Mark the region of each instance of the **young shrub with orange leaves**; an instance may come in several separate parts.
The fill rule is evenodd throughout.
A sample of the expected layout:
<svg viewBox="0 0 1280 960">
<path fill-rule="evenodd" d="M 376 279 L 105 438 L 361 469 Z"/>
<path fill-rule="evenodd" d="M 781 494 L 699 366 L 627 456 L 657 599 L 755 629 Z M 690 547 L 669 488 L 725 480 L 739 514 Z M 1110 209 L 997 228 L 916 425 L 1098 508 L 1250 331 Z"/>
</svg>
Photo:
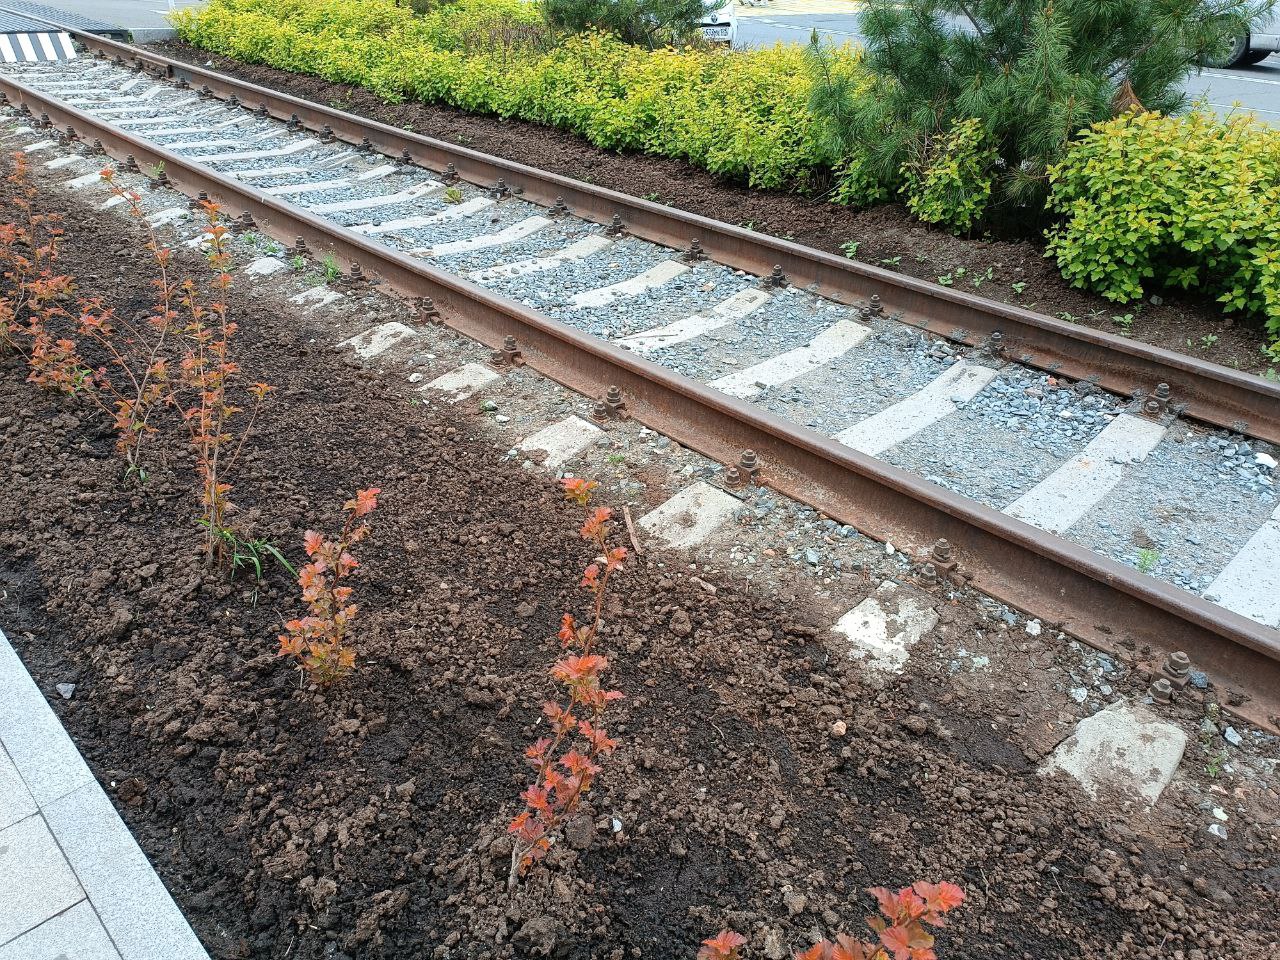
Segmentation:
<svg viewBox="0 0 1280 960">
<path fill-rule="evenodd" d="M 358 606 L 350 602 L 353 590 L 342 582 L 360 565 L 349 550 L 369 533 L 368 524 L 358 522 L 373 512 L 377 505 L 378 487 L 357 491 L 355 497 L 344 504 L 347 517 L 340 535 L 333 541 L 314 531 L 305 532 L 304 546 L 310 561 L 300 570 L 298 581 L 309 612 L 307 616 L 286 622 L 284 634 L 280 635 L 278 655 L 294 657 L 303 671 L 323 688 L 348 675 L 355 667 L 355 651 L 349 640 L 350 628 L 358 612 Z"/>
<path fill-rule="evenodd" d="M 181 331 L 185 347 L 179 362 L 178 383 L 172 394 L 188 432 L 201 482 L 200 497 L 202 515 L 199 521 L 206 531 L 206 560 L 212 565 L 225 565 L 238 540 L 226 523 L 232 485 L 227 481 L 250 434 L 265 397 L 276 388 L 264 383 L 242 384 L 239 365 L 231 357 L 230 343 L 238 328 L 230 319 L 225 297 L 231 283 L 227 230 L 219 206 L 202 200 L 201 208 L 207 220 L 208 260 L 215 271 L 210 302 L 203 303 L 197 286 L 188 279 L 178 284 L 177 295 L 187 317 Z M 250 404 L 248 410 L 236 404 L 233 396 L 242 392 Z"/>
<path fill-rule="evenodd" d="M 714 937 L 704 940 L 697 956 L 697 960 L 741 960 L 741 949 L 747 942 L 745 937 L 732 930 L 726 929 Z"/>
<path fill-rule="evenodd" d="M 848 935 L 840 935 L 834 943 L 824 940 L 796 956 L 796 960 L 915 960 L 937 960 L 933 949 L 934 937 L 925 927 L 925 923 L 939 928 L 945 925 L 943 915 L 963 903 L 965 894 L 960 887 L 950 882 L 932 883 L 917 881 L 913 886 L 902 888 L 895 893 L 882 887 L 868 889 L 878 902 L 882 916 L 872 916 L 867 922 L 876 933 L 878 942 L 859 941 Z"/>
<path fill-rule="evenodd" d="M 24 336 L 34 337 L 37 331 L 31 328 L 31 322 L 39 320 L 42 312 L 69 296 L 73 285 L 70 277 L 55 273 L 52 265 L 57 260 L 59 239 L 63 233 L 58 216 L 34 213 L 34 201 L 38 189 L 30 182 L 27 155 L 20 151 L 10 153 L 14 167 L 6 180 L 14 189 L 9 203 L 21 213 L 15 222 L 0 224 L 0 277 L 4 282 L 5 294 L 0 300 L 0 352 L 18 351 L 28 355 L 22 348 Z"/>
<path fill-rule="evenodd" d="M 514 818 L 508 828 L 515 838 L 507 889 L 514 889 L 519 876 L 547 854 L 561 829 L 576 812 L 600 770 L 598 761 L 611 754 L 618 744 L 608 736 L 602 720 L 609 704 L 623 698 L 620 692 L 603 688 L 601 677 L 608 665 L 606 658 L 593 652 L 602 622 L 603 607 L 610 577 L 623 565 L 628 551 L 623 547 L 609 547 L 612 510 L 599 506 L 589 512 L 580 534 L 599 551 L 595 561 L 585 569 L 580 585 L 591 592 L 593 600 L 589 621 L 580 625 L 571 613 L 564 614 L 558 637 L 568 654 L 551 668 L 551 675 L 564 689 L 567 703 L 547 702 L 542 709 L 550 724 L 551 737 L 542 737 L 525 751 L 526 760 L 536 771 L 533 782 L 521 796 L 527 808 Z M 567 498 L 586 508 L 598 483 L 574 477 L 561 481 Z"/>
<path fill-rule="evenodd" d="M 877 899 L 882 916 L 872 916 L 867 922 L 877 934 L 878 942 L 860 941 L 848 935 L 839 935 L 835 942 L 824 940 L 795 955 L 795 960 L 938 960 L 933 948 L 934 938 L 923 925 L 945 926 L 944 914 L 963 903 L 965 896 L 960 886 L 947 882 L 936 884 L 920 881 L 909 887 L 902 888 L 896 893 L 881 887 L 867 890 Z M 727 928 L 714 937 L 703 941 L 696 960 L 741 960 L 741 949 L 747 942 L 745 937 Z"/>
</svg>

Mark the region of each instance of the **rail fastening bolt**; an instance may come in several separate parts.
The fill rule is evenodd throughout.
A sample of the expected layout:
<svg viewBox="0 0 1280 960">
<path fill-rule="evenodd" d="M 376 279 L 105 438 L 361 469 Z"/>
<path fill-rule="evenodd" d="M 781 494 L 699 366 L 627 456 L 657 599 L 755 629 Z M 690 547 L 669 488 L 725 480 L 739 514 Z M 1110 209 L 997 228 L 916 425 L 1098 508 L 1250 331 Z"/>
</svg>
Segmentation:
<svg viewBox="0 0 1280 960">
<path fill-rule="evenodd" d="M 364 274 L 360 264 L 353 260 L 351 267 L 349 279 L 354 283 L 362 283 L 367 279 Z"/>
<path fill-rule="evenodd" d="M 868 309 L 873 316 L 878 316 L 884 313 L 880 296 L 877 294 L 871 296 Z"/>
<path fill-rule="evenodd" d="M 754 482 L 757 474 L 760 468 L 760 462 L 757 455 L 753 449 L 745 449 L 740 456 L 738 468 L 747 480 Z"/>
<path fill-rule="evenodd" d="M 373 150 L 373 145 L 370 139 L 367 136 L 363 137 L 361 142 L 360 147 L 365 150 Z"/>
<path fill-rule="evenodd" d="M 730 466 L 726 468 L 724 475 L 724 482 L 727 487 L 736 488 L 743 486 L 745 481 L 741 472 L 736 466 Z"/>
<path fill-rule="evenodd" d="M 332 142 L 336 139 L 334 133 L 330 125 L 326 124 L 322 126 L 321 135 L 322 142 Z"/>
<path fill-rule="evenodd" d="M 265 102 L 260 104 L 257 110 L 258 117 L 267 118 L 270 114 L 268 105 Z"/>
<path fill-rule="evenodd" d="M 301 127 L 301 122 L 298 113 L 292 113 L 287 123 L 287 129 L 291 131 L 295 131 Z"/>
<path fill-rule="evenodd" d="M 770 286 L 780 288 L 785 286 L 787 282 L 786 276 L 780 264 L 775 264 L 768 280 Z"/>
<path fill-rule="evenodd" d="M 240 106 L 240 102 L 238 98 L 234 92 L 228 98 L 227 102 L 229 106 L 234 108 Z"/>
<path fill-rule="evenodd" d="M 459 176 L 455 166 L 452 162 L 448 162 L 441 178 L 447 183 L 452 183 L 458 180 Z"/>
<path fill-rule="evenodd" d="M 931 553 L 931 556 L 934 562 L 946 564 L 952 562 L 952 547 L 948 540 L 941 538 L 934 543 Z"/>
<path fill-rule="evenodd" d="M 1160 673 L 1174 688 L 1183 689 L 1189 682 L 1192 665 L 1189 657 L 1184 651 L 1176 651 L 1169 654 L 1161 668 Z"/>
<path fill-rule="evenodd" d="M 684 259 L 691 261 L 700 261 L 705 259 L 705 255 L 699 238 L 692 238 Z"/>
<path fill-rule="evenodd" d="M 200 98 L 208 98 L 212 96 L 212 92 L 208 85 L 206 84 L 201 86 L 199 93 Z"/>
<path fill-rule="evenodd" d="M 128 171 L 133 172 L 138 172 L 140 168 L 133 154 L 127 154 L 124 164 L 124 168 Z"/>
<path fill-rule="evenodd" d="M 606 231 L 607 235 L 614 236 L 621 236 L 625 229 L 623 222 L 619 213 L 614 213 L 610 224 Z"/>
<path fill-rule="evenodd" d="M 70 125 L 66 126 L 65 134 L 66 138 L 70 141 L 77 139 L 77 134 L 74 127 Z"/>
<path fill-rule="evenodd" d="M 95 138 L 92 148 L 95 152 L 100 153 L 106 152 L 105 151 L 100 139 Z"/>
<path fill-rule="evenodd" d="M 492 192 L 497 198 L 505 198 L 510 192 L 503 178 L 498 178 Z"/>
<path fill-rule="evenodd" d="M 1151 685 L 1149 689 L 1149 693 L 1155 701 L 1163 703 L 1170 703 L 1173 697 L 1173 688 L 1168 679 L 1162 677 L 1155 680 Z"/>
<path fill-rule="evenodd" d="M 427 321 L 437 324 L 441 323 L 441 315 L 432 298 L 428 297 L 424 297 L 421 302 L 420 308 L 421 314 Z"/>
<path fill-rule="evenodd" d="M 408 148 L 407 147 L 402 149 L 400 157 L 401 162 L 405 164 L 413 164 L 413 158 Z"/>
<path fill-rule="evenodd" d="M 293 247 L 294 254 L 297 256 L 305 256 L 309 253 L 308 246 L 304 238 L 300 236 L 295 239 Z"/>
<path fill-rule="evenodd" d="M 601 401 L 597 401 L 592 407 L 590 416 L 593 421 L 601 425 L 607 424 L 611 418 L 610 417 L 609 408 Z"/>
</svg>

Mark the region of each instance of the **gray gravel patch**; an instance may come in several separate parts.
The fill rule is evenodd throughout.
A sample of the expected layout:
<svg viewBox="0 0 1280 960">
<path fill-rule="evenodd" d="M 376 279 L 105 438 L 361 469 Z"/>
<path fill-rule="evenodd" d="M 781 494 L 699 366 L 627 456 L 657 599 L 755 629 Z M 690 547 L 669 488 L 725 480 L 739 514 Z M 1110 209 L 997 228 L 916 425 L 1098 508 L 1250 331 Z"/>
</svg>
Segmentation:
<svg viewBox="0 0 1280 960">
<path fill-rule="evenodd" d="M 1267 519 L 1280 501 L 1274 471 L 1256 464 L 1256 452 L 1264 452 L 1260 443 L 1256 450 L 1242 440 L 1185 431 L 1177 425 L 1143 463 L 1131 465 L 1112 494 L 1066 533 L 1069 539 L 1184 588 L 1200 593 Z M 1249 453 L 1236 453 L 1243 446 Z"/>
<path fill-rule="evenodd" d="M 1100 393 L 1082 397 L 1073 390 L 1059 385 L 1054 378 L 1010 365 L 959 410 L 881 456 L 882 460 L 924 476 L 929 481 L 1000 510 L 1075 455 L 1107 425 L 1122 408 L 1115 399 Z M 950 348 L 939 342 L 931 352 L 943 357 Z"/>
</svg>

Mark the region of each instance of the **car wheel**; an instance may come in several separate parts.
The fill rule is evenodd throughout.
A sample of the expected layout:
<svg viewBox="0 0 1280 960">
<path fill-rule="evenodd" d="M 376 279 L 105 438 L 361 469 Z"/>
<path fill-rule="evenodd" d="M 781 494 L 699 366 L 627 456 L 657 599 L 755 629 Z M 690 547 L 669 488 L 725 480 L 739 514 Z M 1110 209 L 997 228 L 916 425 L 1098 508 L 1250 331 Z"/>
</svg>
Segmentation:
<svg viewBox="0 0 1280 960">
<path fill-rule="evenodd" d="M 1233 38 L 1224 38 L 1220 46 L 1206 57 L 1206 61 L 1209 66 L 1223 68 L 1231 68 L 1243 64 L 1249 54 L 1249 38 L 1247 33 Z"/>
<path fill-rule="evenodd" d="M 1273 51 L 1265 50 L 1251 50 L 1243 57 L 1243 64 L 1248 65 L 1255 65 L 1260 63 L 1273 53 Z"/>
</svg>

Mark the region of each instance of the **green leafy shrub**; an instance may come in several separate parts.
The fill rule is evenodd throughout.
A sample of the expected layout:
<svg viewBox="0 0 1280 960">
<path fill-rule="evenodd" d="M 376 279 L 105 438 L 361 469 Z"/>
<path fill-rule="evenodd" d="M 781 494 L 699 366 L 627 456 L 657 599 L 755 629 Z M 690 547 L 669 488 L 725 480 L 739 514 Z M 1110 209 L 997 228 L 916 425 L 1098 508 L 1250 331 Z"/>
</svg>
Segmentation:
<svg viewBox="0 0 1280 960">
<path fill-rule="evenodd" d="M 542 0 L 541 5 L 548 23 L 555 27 L 575 32 L 598 30 L 612 34 L 625 42 L 653 47 L 672 42 L 686 41 L 694 38 L 699 22 L 707 11 L 708 4 L 703 0 Z"/>
<path fill-rule="evenodd" d="M 1047 167 L 1059 160 L 1080 129 L 1115 116 L 1118 107 L 1137 101 L 1148 109 L 1173 112 L 1186 102 L 1181 82 L 1224 34 L 1242 32 L 1250 19 L 1271 5 L 1272 0 L 1052 0 L 867 0 L 858 21 L 867 48 L 862 66 L 870 81 L 851 82 L 829 63 L 829 49 L 815 42 L 811 47 L 812 103 L 832 166 L 855 153 L 860 179 L 874 178 L 891 191 L 903 187 L 903 175 L 932 153 L 932 144 L 966 118 L 980 119 L 994 152 L 988 171 L 971 179 L 976 189 L 989 192 L 1003 219 L 1038 225 L 1048 188 Z"/>
<path fill-rule="evenodd" d="M 958 232 L 967 232 L 982 218 L 990 195 L 996 152 L 990 144 L 980 121 L 971 118 L 958 122 L 943 136 L 932 142 L 930 152 L 918 160 L 903 165 L 904 185 L 902 189 L 908 209 L 923 222 L 937 224 Z"/>
<path fill-rule="evenodd" d="M 1280 131 L 1245 115 L 1221 121 L 1199 112 L 1180 117 L 1135 112 L 1091 127 L 1072 144 L 1062 162 L 1051 169 L 1049 206 L 1062 220 L 1049 232 L 1048 250 L 1072 285 L 1094 289 L 1112 301 L 1127 302 L 1143 297 L 1149 283 L 1187 288 L 1202 287 L 1217 297 L 1226 310 L 1262 314 L 1273 341 L 1280 342 L 1280 146 Z"/>
<path fill-rule="evenodd" d="M 803 189 L 827 175 L 808 101 L 811 83 L 801 49 L 783 46 L 745 53 L 689 48 L 648 50 L 606 34 L 588 33 L 556 38 L 545 28 L 536 5 L 513 0 L 458 0 L 417 15 L 389 0 L 213 0 L 208 5 L 180 11 L 173 19 L 182 38 L 200 47 L 243 60 L 365 87 L 391 102 L 413 99 L 548 124 L 579 134 L 598 147 L 635 150 L 684 160 L 722 176 L 764 188 Z M 846 48 L 832 55 L 842 76 L 858 76 L 858 55 Z"/>
</svg>

